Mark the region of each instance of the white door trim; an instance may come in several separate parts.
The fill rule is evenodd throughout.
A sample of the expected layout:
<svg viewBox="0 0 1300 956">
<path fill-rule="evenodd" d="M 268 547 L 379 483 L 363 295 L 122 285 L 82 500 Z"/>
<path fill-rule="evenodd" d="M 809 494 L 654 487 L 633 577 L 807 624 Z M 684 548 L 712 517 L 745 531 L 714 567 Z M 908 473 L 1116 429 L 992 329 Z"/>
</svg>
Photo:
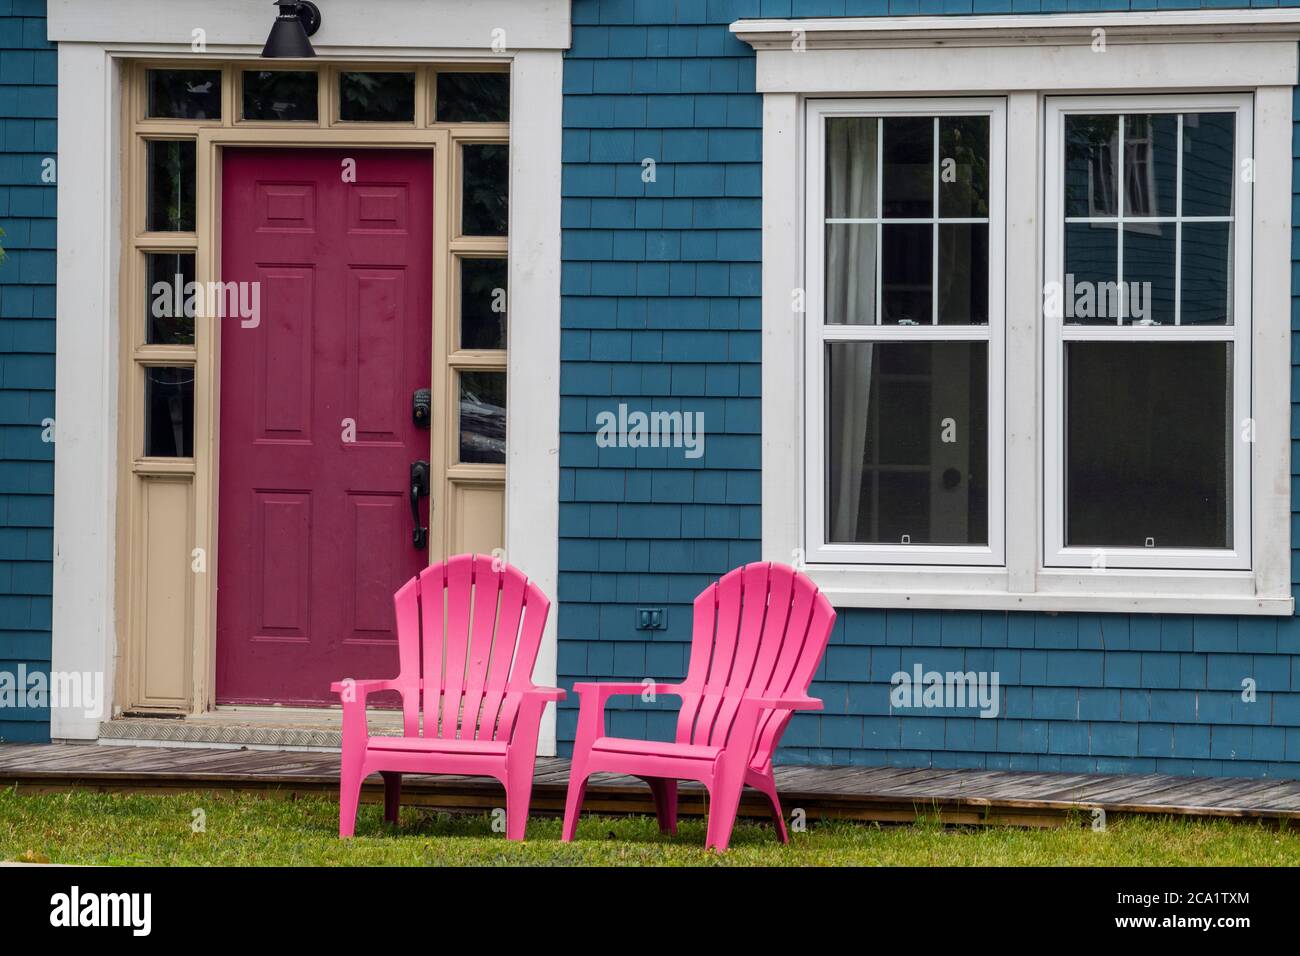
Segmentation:
<svg viewBox="0 0 1300 956">
<path fill-rule="evenodd" d="M 105 18 L 99 0 L 55 0 L 51 3 L 50 38 L 82 42 L 60 44 L 58 124 L 62 148 L 58 203 L 56 403 L 55 510 L 51 670 L 104 676 L 103 720 L 112 716 L 118 649 L 115 600 L 118 442 L 118 275 L 121 251 L 120 75 L 123 62 L 131 58 L 191 55 L 186 9 L 201 5 L 209 18 L 216 4 L 189 0 L 168 6 L 124 0 Z M 527 315 L 510 329 L 506 538 L 508 561 L 524 569 L 554 601 L 558 577 L 560 302 L 560 206 L 563 48 L 568 42 L 568 2 L 503 0 L 471 5 L 439 2 L 420 6 L 442 9 L 437 31 L 429 30 L 430 47 L 401 55 L 408 61 L 442 61 L 459 57 L 492 58 L 490 29 L 471 45 L 486 11 L 492 24 L 512 24 L 511 10 L 520 16 L 520 29 L 506 33 L 511 44 L 532 37 L 533 49 L 509 49 L 498 56 L 513 62 L 511 143 L 510 284 L 512 302 L 527 304 Z M 52 739 L 96 739 L 101 715 L 88 716 L 78 707 L 51 709 Z M 256 4 L 256 44 L 241 34 L 235 46 L 208 47 L 209 58 L 257 57 L 274 12 Z M 557 635 L 553 611 L 534 670 L 538 684 L 556 683 Z M 360 52 L 396 56 L 425 33 L 386 15 L 388 48 Z M 117 41 L 121 24 L 157 32 L 160 14 L 167 27 L 161 43 Z M 555 712 L 550 706 L 540 731 L 539 754 L 555 753 Z M 214 19 L 253 25 L 247 3 Z M 98 23 L 106 35 L 84 42 Z M 415 0 L 399 0 L 391 8 L 413 7 Z M 322 57 L 337 52 L 318 43 Z M 374 4 L 349 4 L 373 12 Z M 446 46 L 463 37 L 464 47 Z"/>
</svg>

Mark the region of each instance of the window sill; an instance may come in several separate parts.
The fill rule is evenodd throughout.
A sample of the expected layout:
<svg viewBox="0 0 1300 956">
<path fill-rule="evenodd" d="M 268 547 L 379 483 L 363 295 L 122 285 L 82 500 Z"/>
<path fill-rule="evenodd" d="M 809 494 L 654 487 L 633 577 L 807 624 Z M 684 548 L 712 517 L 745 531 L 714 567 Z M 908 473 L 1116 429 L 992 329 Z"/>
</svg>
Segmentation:
<svg viewBox="0 0 1300 956">
<path fill-rule="evenodd" d="M 802 569 L 819 587 L 836 608 L 1129 613 L 1212 614 L 1271 616 L 1291 616 L 1296 608 L 1292 594 L 1257 594 L 1255 576 L 1248 572 L 1154 571 L 1083 571 L 1040 570 L 1029 580 L 1014 587 L 1007 572 L 976 568 L 869 568 L 810 564 Z"/>
</svg>

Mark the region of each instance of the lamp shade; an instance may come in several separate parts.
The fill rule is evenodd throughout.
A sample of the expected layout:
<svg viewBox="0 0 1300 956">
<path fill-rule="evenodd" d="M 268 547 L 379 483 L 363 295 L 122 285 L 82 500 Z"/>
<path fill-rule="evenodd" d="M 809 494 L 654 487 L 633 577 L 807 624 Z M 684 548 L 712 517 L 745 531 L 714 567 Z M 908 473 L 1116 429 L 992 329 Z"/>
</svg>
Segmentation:
<svg viewBox="0 0 1300 956">
<path fill-rule="evenodd" d="M 314 4 L 284 0 L 278 0 L 279 13 L 273 25 L 262 54 L 262 58 L 292 58 L 297 59 L 315 57 L 316 53 L 309 39 L 309 33 L 314 33 L 320 21 L 320 15 Z"/>
</svg>

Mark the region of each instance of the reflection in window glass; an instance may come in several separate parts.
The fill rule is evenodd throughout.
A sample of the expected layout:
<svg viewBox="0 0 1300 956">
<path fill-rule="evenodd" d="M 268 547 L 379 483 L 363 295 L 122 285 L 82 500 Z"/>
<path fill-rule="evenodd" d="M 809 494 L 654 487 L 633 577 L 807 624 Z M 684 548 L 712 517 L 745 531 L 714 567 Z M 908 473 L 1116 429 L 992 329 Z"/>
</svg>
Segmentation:
<svg viewBox="0 0 1300 956">
<path fill-rule="evenodd" d="M 499 258 L 487 259 L 467 259 L 461 259 L 461 317 L 460 348 L 475 350 L 497 350 L 506 348 L 507 292 L 508 271 L 507 260 Z"/>
<path fill-rule="evenodd" d="M 243 118 L 247 120 L 262 121 L 318 121 L 318 75 L 313 71 L 261 71 L 247 70 L 242 73 Z"/>
<path fill-rule="evenodd" d="M 988 346 L 987 342 L 935 341 L 834 343 L 826 345 L 827 542 L 848 543 L 978 545 L 988 543 Z"/>
<path fill-rule="evenodd" d="M 194 345 L 194 301 L 187 293 L 190 283 L 194 282 L 195 258 L 194 253 L 151 253 L 146 256 L 147 289 L 146 302 L 146 343 L 153 345 Z"/>
<path fill-rule="evenodd" d="M 147 229 L 154 232 L 194 232 L 196 220 L 196 142 L 192 141 L 149 141 L 147 148 Z"/>
<path fill-rule="evenodd" d="M 509 147 L 504 144 L 468 144 L 462 147 L 462 234 L 476 236 L 505 236 L 508 227 Z"/>
<path fill-rule="evenodd" d="M 1223 342 L 1074 342 L 1066 343 L 1066 420 L 1068 425 L 1065 463 L 1066 545 L 1080 547 L 1227 548 L 1231 546 L 1232 406 L 1231 344 Z"/>
<path fill-rule="evenodd" d="M 1065 168 L 1064 183 L 1065 213 L 1066 217 L 1115 216 L 1118 210 L 1118 117 L 1114 115 L 1066 115 L 1065 120 Z"/>
<path fill-rule="evenodd" d="M 339 76 L 339 118 L 344 121 L 361 122 L 414 122 L 415 74 L 402 72 L 344 72 Z"/>
<path fill-rule="evenodd" d="M 174 70 L 146 69 L 147 115 L 151 118 L 168 118 L 202 120 L 220 120 L 222 113 L 222 73 L 218 70 Z"/>
<path fill-rule="evenodd" d="M 436 103 L 436 121 L 441 122 L 506 122 L 509 118 L 510 78 L 508 73 L 473 72 L 469 73 L 439 73 L 437 77 Z"/>
<path fill-rule="evenodd" d="M 939 118 L 940 171 L 939 182 L 940 216 L 944 218 L 988 218 L 990 134 L 990 119 L 987 115 L 943 117 Z"/>
<path fill-rule="evenodd" d="M 147 367 L 143 369 L 145 376 L 145 439 L 144 456 L 149 457 L 193 457 L 194 368 L 188 367 Z"/>
<path fill-rule="evenodd" d="M 504 464 L 506 443 L 506 373 L 493 371 L 460 371 L 459 379 L 459 460 L 464 463 L 481 463 Z"/>
<path fill-rule="evenodd" d="M 1065 119 L 1065 252 L 1062 313 L 1067 324 L 1129 324 L 1143 326 L 1231 324 L 1231 298 L 1234 113 L 1128 113 L 1113 115 L 1067 115 Z M 1121 136 L 1125 144 L 1120 161 L 1114 146 Z"/>
</svg>

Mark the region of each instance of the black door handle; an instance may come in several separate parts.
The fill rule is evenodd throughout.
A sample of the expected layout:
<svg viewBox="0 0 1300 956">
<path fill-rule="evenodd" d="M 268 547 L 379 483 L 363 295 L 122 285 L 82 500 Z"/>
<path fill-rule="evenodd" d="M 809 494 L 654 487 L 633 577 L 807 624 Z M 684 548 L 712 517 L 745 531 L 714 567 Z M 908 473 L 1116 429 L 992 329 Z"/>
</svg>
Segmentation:
<svg viewBox="0 0 1300 956">
<path fill-rule="evenodd" d="M 410 470 L 409 497 L 414 525 L 413 538 L 413 546 L 417 549 L 424 550 L 428 543 L 428 528 L 421 523 L 419 503 L 421 498 L 430 496 L 430 464 L 421 460 L 411 463 Z"/>
</svg>

